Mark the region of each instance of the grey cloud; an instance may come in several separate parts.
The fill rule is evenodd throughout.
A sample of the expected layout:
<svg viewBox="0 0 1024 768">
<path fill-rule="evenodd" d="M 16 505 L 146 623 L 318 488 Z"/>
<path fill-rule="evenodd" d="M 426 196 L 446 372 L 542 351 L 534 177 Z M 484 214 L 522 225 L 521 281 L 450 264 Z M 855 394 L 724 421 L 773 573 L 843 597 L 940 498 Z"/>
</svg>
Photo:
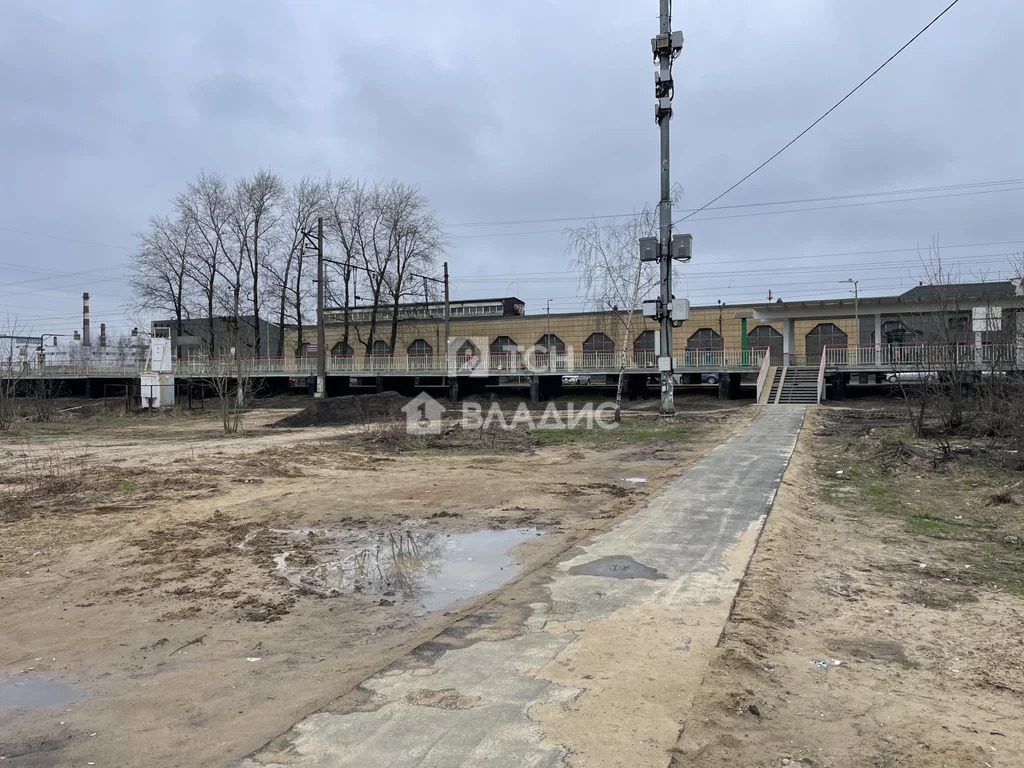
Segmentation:
<svg viewBox="0 0 1024 768">
<path fill-rule="evenodd" d="M 55 275 L 45 314 L 74 316 L 81 290 L 91 290 L 94 314 L 117 314 L 127 291 L 114 272 L 62 280 L 61 272 L 92 266 L 114 267 L 122 260 L 134 232 L 202 167 L 231 177 L 268 166 L 293 179 L 313 172 L 418 182 L 448 223 L 622 213 L 654 200 L 658 190 L 658 137 L 652 114 L 653 69 L 648 42 L 657 25 L 655 0 L 500 4 L 482 0 L 378 3 L 188 2 L 160 4 L 115 0 L 87 4 L 9 0 L 0 5 L 0 150 L 5 184 L 0 185 L 0 226 L 57 234 L 117 247 L 74 245 L 0 231 L 0 263 L 46 265 Z M 1024 114 L 1017 78 L 1024 56 L 1016 42 L 1024 25 L 1024 7 L 998 0 L 961 3 L 878 77 L 780 158 L 721 202 L 729 205 L 1024 176 L 1024 154 L 1018 133 Z M 672 174 L 685 191 L 682 207 L 699 206 L 734 182 L 786 142 L 899 46 L 938 10 L 933 0 L 822 1 L 696 0 L 676 4 L 676 23 L 688 40 L 677 65 Z M 765 290 L 842 292 L 831 280 L 858 268 L 854 258 L 824 259 L 818 282 L 809 287 L 793 256 L 913 246 L 937 235 L 948 244 L 1024 238 L 1018 223 L 1022 193 L 1009 193 L 685 223 L 695 237 L 695 260 L 679 272 L 694 301 L 761 297 Z M 568 270 L 560 233 L 495 236 L 510 231 L 558 230 L 560 225 L 539 223 L 516 227 L 452 228 L 451 269 L 456 276 Z M 457 294 L 518 292 L 536 311 L 546 297 L 575 295 L 572 276 L 553 275 L 546 283 L 506 278 L 455 285 Z M 880 292 L 911 276 L 863 269 Z M 746 274 L 753 262 L 778 267 L 773 279 Z M 0 287 L 0 306 L 28 303 Z"/>
<path fill-rule="evenodd" d="M 302 115 L 286 86 L 259 81 L 255 78 L 236 73 L 221 73 L 198 80 L 192 92 L 193 104 L 198 111 L 200 119 L 214 118 L 225 121 L 242 123 L 251 122 L 263 128 L 270 127 L 296 130 L 302 123 Z"/>
</svg>

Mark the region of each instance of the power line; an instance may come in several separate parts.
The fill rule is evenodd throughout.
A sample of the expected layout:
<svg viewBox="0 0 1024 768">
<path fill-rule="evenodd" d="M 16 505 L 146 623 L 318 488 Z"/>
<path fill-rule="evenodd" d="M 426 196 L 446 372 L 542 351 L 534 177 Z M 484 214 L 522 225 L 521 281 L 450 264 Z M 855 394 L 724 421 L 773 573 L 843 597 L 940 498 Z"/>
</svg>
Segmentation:
<svg viewBox="0 0 1024 768">
<path fill-rule="evenodd" d="M 1016 184 L 1024 184 L 1024 178 L 954 184 L 950 185 L 914 188 L 901 190 L 874 191 L 841 195 L 774 201 L 763 201 L 750 203 L 705 207 L 706 210 L 725 210 L 782 205 L 802 204 L 816 202 L 826 202 L 864 197 L 885 196 L 945 191 L 957 189 Z M 631 217 L 637 215 L 636 211 L 629 213 L 525 219 L 514 220 L 471 222 L 447 224 L 446 228 L 482 227 L 487 226 L 505 226 L 546 223 L 557 223 L 574 221 L 597 220 Z M 682 208 L 679 212 L 696 212 L 703 209 L 694 208 L 690 209 Z"/>
<path fill-rule="evenodd" d="M 695 213 L 702 210 L 721 211 L 846 200 L 869 197 L 881 197 L 969 189 L 981 187 L 1005 187 L 1009 185 L 1024 184 L 1024 178 L 966 182 L 957 184 L 904 189 L 867 192 L 773 201 L 765 201 L 688 209 L 680 209 L 681 212 Z M 517 225 L 537 223 L 550 223 L 621 218 L 637 215 L 633 212 L 616 214 L 473 222 L 469 222 L 445 225 L 449 228 Z M 118 246 L 0 226 L 0 231 L 4 231 L 80 244 L 124 250 L 133 250 L 128 246 Z M 563 233 L 563 229 L 522 232 L 486 233 L 471 235 L 454 235 L 453 238 L 500 236 L 525 234 Z M 0 265 L 23 271 L 42 273 L 44 271 L 3 261 Z M 100 267 L 88 271 L 118 270 L 124 268 L 120 265 Z M 898 199 L 884 202 L 903 202 L 906 200 Z M 940 198 L 944 195 L 933 195 L 929 197 Z M 1015 189 L 992 191 L 1018 191 Z M 810 210 L 828 209 L 824 207 Z M 795 211 L 778 211 L 782 213 Z"/>
<path fill-rule="evenodd" d="M 706 279 L 754 276 L 793 273 L 807 273 L 808 265 L 766 267 L 762 269 L 721 269 L 688 274 L 689 279 Z M 853 268 L 860 270 L 866 269 L 879 270 L 901 267 L 921 266 L 919 260 L 890 260 L 881 261 L 861 261 L 854 265 L 848 263 L 820 264 L 814 265 L 817 270 L 823 271 L 842 270 L 847 271 Z M 967 255 L 945 262 L 952 265 L 1014 256 L 1016 252 L 1005 252 Z M 567 274 L 561 277 L 554 276 L 525 278 L 515 281 L 528 284 L 543 284 L 573 282 L 579 280 L 579 275 Z M 504 279 L 477 278 L 456 280 L 455 283 L 494 282 L 505 283 Z"/>
<path fill-rule="evenodd" d="M 824 206 L 731 214 L 720 216 L 703 216 L 693 220 L 698 221 L 707 221 L 804 212 L 900 203 L 997 193 L 1023 191 L 1024 186 L 1015 187 L 981 190 L 885 200 L 879 200 Z M 546 234 L 564 234 L 565 229 L 540 230 L 497 233 L 488 233 L 450 236 L 450 239 L 471 239 L 523 235 Z M 683 221 L 690 217 L 684 217 L 675 223 Z"/>
<path fill-rule="evenodd" d="M 119 250 L 134 250 L 135 246 L 122 246 L 99 242 L 66 237 L 62 236 L 36 232 L 7 227 L 0 227 L 1 231 L 66 242 Z"/>
<path fill-rule="evenodd" d="M 505 273 L 486 276 L 452 276 L 452 280 L 471 281 L 489 281 L 514 282 L 533 277 L 557 275 L 575 275 L 579 273 L 569 270 L 556 271 L 513 273 Z M 807 259 L 821 259 L 868 255 L 880 255 L 921 251 L 920 246 L 911 248 L 903 248 L 802 255 L 783 257 L 788 261 Z M 941 245 L 940 250 L 1011 245 L 1024 245 L 1024 239 L 1006 241 L 997 241 Z M 758 256 L 748 259 L 733 259 L 729 263 L 757 262 L 762 264 L 765 260 L 765 256 Z"/>
<path fill-rule="evenodd" d="M 960 1 L 953 1 L 902 46 L 823 114 L 776 152 L 734 184 L 704 205 L 678 220 L 675 224 L 685 221 L 719 200 L 735 189 L 766 166 L 821 122 L 875 76 L 901 53 L 905 50 Z"/>
</svg>

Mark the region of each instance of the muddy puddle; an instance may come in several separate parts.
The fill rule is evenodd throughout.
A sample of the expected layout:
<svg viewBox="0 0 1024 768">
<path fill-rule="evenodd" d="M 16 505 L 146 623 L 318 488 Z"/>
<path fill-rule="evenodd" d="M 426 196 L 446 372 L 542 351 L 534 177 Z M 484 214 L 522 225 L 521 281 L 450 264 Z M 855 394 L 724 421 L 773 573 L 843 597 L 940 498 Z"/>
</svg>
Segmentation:
<svg viewBox="0 0 1024 768">
<path fill-rule="evenodd" d="M 326 596 L 361 594 L 379 599 L 382 605 L 396 604 L 416 614 L 442 610 L 461 600 L 488 592 L 512 580 L 518 574 L 522 561 L 513 550 L 517 545 L 542 535 L 536 528 L 485 530 L 467 533 L 449 533 L 416 529 L 373 531 L 354 529 L 266 529 L 250 533 L 239 545 L 243 549 L 257 549 L 271 555 L 277 573 L 297 587 Z"/>
<path fill-rule="evenodd" d="M 81 689 L 69 684 L 35 675 L 26 675 L 0 680 L 0 709 L 38 710 L 67 706 L 85 699 L 85 694 Z"/>
</svg>

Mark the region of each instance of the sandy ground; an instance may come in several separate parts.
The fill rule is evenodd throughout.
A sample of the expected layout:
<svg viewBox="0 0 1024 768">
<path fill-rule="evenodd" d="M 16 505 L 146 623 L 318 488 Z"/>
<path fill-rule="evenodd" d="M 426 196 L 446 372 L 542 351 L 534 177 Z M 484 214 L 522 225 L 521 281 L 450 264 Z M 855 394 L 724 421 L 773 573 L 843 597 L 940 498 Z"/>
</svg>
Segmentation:
<svg viewBox="0 0 1024 768">
<path fill-rule="evenodd" d="M 810 766 L 837 768 L 1008 768 L 1024 765 L 1024 657 L 1020 499 L 993 505 L 994 490 L 1020 477 L 970 466 L 966 460 L 938 468 L 911 455 L 894 462 L 876 458 L 898 453 L 875 436 L 876 427 L 850 432 L 831 410 L 814 409 L 808 420 L 715 656 L 685 726 L 672 765 L 711 768 Z"/>
<path fill-rule="evenodd" d="M 138 421 L 87 419 L 23 434 L 0 445 L 0 491 L 21 496 L 18 519 L 0 523 L 0 680 L 32 675 L 73 683 L 87 698 L 69 707 L 25 712 L 0 708 L 0 752 L 5 765 L 222 766 L 251 751 L 502 592 L 481 596 L 420 616 L 412 599 L 376 590 L 331 596 L 280 577 L 272 558 L 288 548 L 298 562 L 313 556 L 321 540 L 301 541 L 278 531 L 363 529 L 451 533 L 530 528 L 544 531 L 515 550 L 525 581 L 540 565 L 636 509 L 662 482 L 747 423 L 752 407 L 696 415 L 685 438 L 555 445 L 511 452 L 488 444 L 447 452 L 382 453 L 368 444 L 359 427 L 275 431 L 264 426 L 284 413 L 266 411 L 248 421 L 245 435 L 225 437 L 212 419 Z M 23 474 L 28 465 L 43 473 L 32 496 Z M 623 480 L 638 476 L 649 480 L 640 486 Z"/>
</svg>

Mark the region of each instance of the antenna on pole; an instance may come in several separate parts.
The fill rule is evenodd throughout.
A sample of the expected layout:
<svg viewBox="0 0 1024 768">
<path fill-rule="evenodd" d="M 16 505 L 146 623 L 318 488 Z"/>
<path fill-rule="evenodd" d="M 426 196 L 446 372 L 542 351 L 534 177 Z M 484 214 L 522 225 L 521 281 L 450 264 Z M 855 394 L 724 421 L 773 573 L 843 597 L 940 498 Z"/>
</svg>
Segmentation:
<svg viewBox="0 0 1024 768">
<path fill-rule="evenodd" d="M 687 262 L 691 257 L 691 235 L 672 236 L 670 157 L 670 125 L 674 87 L 672 76 L 672 63 L 682 51 L 684 37 L 680 31 L 671 31 L 671 0 L 660 0 L 660 21 L 659 34 L 651 40 L 652 52 L 658 68 L 655 74 L 655 119 L 660 129 L 661 169 L 659 215 L 659 238 L 642 238 L 640 242 L 640 257 L 642 261 L 658 261 L 660 273 L 660 291 L 654 317 L 660 321 L 658 366 L 661 378 L 661 415 L 675 414 L 672 345 L 672 328 L 680 325 L 688 317 L 688 304 L 682 301 L 678 308 L 674 307 L 674 296 L 672 290 L 672 259 Z"/>
</svg>

